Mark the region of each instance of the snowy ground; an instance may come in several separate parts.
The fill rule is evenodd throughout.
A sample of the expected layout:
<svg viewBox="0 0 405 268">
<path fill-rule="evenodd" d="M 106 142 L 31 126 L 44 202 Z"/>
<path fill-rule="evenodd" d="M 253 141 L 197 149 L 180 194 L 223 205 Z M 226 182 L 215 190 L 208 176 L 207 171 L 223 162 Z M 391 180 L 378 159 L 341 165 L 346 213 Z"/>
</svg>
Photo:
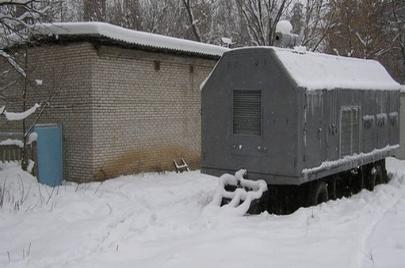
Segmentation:
<svg viewBox="0 0 405 268">
<path fill-rule="evenodd" d="M 388 163 L 392 178 L 390 184 L 377 186 L 375 192 L 364 191 L 350 198 L 329 202 L 316 207 L 301 209 L 289 216 L 276 216 L 265 213 L 256 216 L 234 217 L 205 209 L 214 194 L 217 183 L 216 178 L 193 172 L 178 174 L 149 174 L 123 177 L 101 183 L 78 185 L 69 183 L 54 189 L 36 184 L 35 179 L 12 164 L 2 165 L 0 172 L 0 187 L 7 189 L 0 196 L 4 201 L 0 210 L 0 267 L 188 267 L 351 267 L 405 267 L 405 163 L 391 158 Z"/>
</svg>

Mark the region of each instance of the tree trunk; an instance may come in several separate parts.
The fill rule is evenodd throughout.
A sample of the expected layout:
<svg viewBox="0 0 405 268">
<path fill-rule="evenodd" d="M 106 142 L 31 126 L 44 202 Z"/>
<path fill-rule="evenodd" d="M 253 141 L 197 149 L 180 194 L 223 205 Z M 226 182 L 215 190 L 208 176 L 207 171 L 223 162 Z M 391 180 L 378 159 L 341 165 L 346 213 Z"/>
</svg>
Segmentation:
<svg viewBox="0 0 405 268">
<path fill-rule="evenodd" d="M 194 15 L 192 10 L 190 0 L 182 0 L 187 12 L 191 27 L 196 40 L 196 41 L 201 42 L 201 35 L 195 21 Z"/>
<path fill-rule="evenodd" d="M 28 164 L 27 139 L 27 135 L 26 131 L 27 131 L 26 123 L 26 119 L 22 119 L 22 124 L 23 142 L 22 155 L 21 166 L 24 171 L 27 171 Z M 24 78 L 24 85 L 22 94 L 23 98 L 23 104 L 22 102 L 23 107 L 22 111 L 26 111 L 27 107 L 27 97 L 28 81 L 27 75 Z M 24 62 L 24 68 L 26 71 L 26 75 L 27 73 L 28 61 L 28 49 L 26 45 L 25 49 Z"/>
</svg>

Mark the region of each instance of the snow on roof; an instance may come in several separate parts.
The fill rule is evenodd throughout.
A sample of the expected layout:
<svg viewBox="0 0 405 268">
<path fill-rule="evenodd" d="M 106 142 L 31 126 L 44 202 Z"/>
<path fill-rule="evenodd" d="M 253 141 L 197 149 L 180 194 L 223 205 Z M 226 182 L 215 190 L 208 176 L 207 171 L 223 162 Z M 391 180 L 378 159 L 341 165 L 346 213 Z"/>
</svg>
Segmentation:
<svg viewBox="0 0 405 268">
<path fill-rule="evenodd" d="M 104 37 L 113 40 L 123 42 L 129 44 L 138 45 L 142 47 L 156 48 L 168 50 L 195 54 L 221 57 L 223 53 L 229 49 L 224 47 L 182 39 L 144 32 L 124 28 L 107 23 L 97 22 L 78 22 L 76 23 L 62 23 L 42 24 L 38 25 L 38 30 L 42 33 L 47 35 L 66 36 L 76 36 L 80 35 L 87 36 L 87 35 Z"/>
<path fill-rule="evenodd" d="M 279 59 L 291 76 L 296 82 L 298 86 L 306 88 L 308 90 L 341 88 L 356 89 L 393 90 L 400 90 L 400 84 L 395 81 L 378 61 L 338 56 L 312 52 L 306 52 L 301 50 L 297 50 L 271 47 Z"/>
</svg>

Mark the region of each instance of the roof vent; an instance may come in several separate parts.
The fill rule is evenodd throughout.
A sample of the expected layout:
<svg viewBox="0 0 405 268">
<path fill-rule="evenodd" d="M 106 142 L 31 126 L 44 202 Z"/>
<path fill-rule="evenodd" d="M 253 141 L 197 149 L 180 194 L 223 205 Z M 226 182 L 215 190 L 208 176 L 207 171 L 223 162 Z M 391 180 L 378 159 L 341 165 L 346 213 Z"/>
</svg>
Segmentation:
<svg viewBox="0 0 405 268">
<path fill-rule="evenodd" d="M 300 45 L 301 41 L 298 35 L 296 34 L 291 33 L 292 29 L 292 26 L 290 22 L 286 20 L 281 20 L 277 23 L 276 28 L 276 33 L 274 43 L 274 45 L 278 47 L 289 48 L 293 48 Z"/>
</svg>

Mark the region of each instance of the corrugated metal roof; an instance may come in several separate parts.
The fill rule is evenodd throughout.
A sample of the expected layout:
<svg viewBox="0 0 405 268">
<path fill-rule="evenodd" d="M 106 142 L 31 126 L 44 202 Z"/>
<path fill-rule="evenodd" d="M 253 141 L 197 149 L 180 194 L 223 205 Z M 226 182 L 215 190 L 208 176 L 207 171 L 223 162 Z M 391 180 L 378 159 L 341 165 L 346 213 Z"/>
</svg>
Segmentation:
<svg viewBox="0 0 405 268">
<path fill-rule="evenodd" d="M 230 49 L 224 47 L 182 39 L 139 31 L 132 30 L 106 23 L 98 22 L 78 22 L 76 23 L 63 23 L 41 24 L 37 26 L 38 31 L 43 35 L 60 36 L 97 36 L 120 42 L 145 48 L 161 49 L 166 51 L 181 52 L 192 54 L 220 57 L 225 52 Z"/>
</svg>

